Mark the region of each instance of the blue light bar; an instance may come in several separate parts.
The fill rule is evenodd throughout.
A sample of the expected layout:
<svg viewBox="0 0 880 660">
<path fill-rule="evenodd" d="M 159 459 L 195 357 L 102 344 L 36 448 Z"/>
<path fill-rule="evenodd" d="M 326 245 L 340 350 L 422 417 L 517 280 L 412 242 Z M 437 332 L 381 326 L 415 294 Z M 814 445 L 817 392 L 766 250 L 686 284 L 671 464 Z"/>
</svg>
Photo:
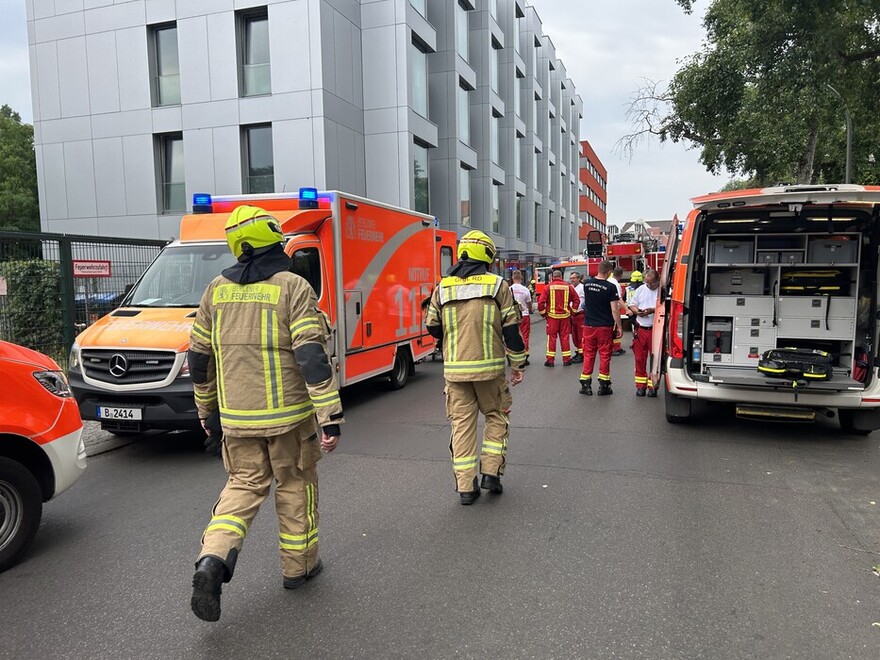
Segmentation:
<svg viewBox="0 0 880 660">
<path fill-rule="evenodd" d="M 212 213 L 212 199 L 210 194 L 206 193 L 193 193 L 193 214 L 204 213 Z"/>
<path fill-rule="evenodd" d="M 317 188 L 305 187 L 299 189 L 299 209 L 313 209 L 318 208 L 318 192 Z"/>
</svg>

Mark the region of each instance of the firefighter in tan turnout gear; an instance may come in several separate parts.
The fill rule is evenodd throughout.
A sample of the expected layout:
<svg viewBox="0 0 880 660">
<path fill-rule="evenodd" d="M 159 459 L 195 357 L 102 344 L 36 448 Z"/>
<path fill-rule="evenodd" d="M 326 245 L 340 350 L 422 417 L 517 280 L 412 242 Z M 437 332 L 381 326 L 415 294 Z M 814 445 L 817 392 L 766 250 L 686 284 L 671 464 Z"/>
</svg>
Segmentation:
<svg viewBox="0 0 880 660">
<path fill-rule="evenodd" d="M 237 557 L 249 528 L 274 480 L 283 586 L 295 589 L 320 572 L 323 564 L 318 556 L 318 495 L 316 463 L 323 450 L 332 451 L 338 442 L 343 415 L 337 382 L 325 349 L 329 328 L 318 307 L 314 291 L 305 279 L 289 271 L 290 261 L 282 248 L 282 233 L 278 222 L 263 209 L 243 205 L 232 213 L 226 225 L 226 239 L 238 262 L 208 284 L 193 325 L 188 358 L 200 417 L 205 425 L 207 418 L 218 415 L 222 432 L 222 457 L 229 477 L 205 529 L 193 579 L 192 610 L 201 619 L 214 622 L 220 618 L 221 583 L 231 580 Z"/>
<path fill-rule="evenodd" d="M 501 277 L 488 272 L 488 266 L 494 261 L 495 247 L 490 237 L 481 231 L 473 230 L 463 235 L 458 244 L 458 263 L 451 268 L 435 290 L 428 306 L 426 322 L 428 331 L 442 343 L 447 414 L 452 426 L 450 447 L 457 490 L 462 505 L 471 505 L 479 496 L 481 487 L 497 494 L 502 492 L 501 476 L 504 471 L 508 436 L 510 396 L 505 379 L 505 366 L 508 358 L 512 367 L 511 384 L 516 385 L 522 381 L 526 352 L 519 328 L 521 314 L 508 285 Z M 478 411 L 486 417 L 482 451 L 478 456 L 477 427 Z M 477 474 L 482 472 L 482 481 L 478 483 Z"/>
</svg>

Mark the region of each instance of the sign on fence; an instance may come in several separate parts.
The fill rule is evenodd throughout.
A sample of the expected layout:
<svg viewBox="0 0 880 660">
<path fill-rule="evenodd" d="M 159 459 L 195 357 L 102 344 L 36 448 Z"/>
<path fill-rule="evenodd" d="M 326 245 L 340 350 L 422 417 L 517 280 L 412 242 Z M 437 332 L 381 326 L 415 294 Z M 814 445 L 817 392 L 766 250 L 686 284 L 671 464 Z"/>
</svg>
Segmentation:
<svg viewBox="0 0 880 660">
<path fill-rule="evenodd" d="M 111 277 L 111 261 L 107 260 L 72 260 L 73 273 L 73 277 L 77 278 L 90 277 Z"/>
</svg>

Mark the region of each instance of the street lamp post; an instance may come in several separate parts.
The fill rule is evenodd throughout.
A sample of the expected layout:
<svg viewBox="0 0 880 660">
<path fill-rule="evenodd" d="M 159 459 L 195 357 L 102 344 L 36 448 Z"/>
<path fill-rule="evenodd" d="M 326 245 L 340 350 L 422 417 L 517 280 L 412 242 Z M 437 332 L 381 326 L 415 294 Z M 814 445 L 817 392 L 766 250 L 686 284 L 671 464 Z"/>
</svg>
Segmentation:
<svg viewBox="0 0 880 660">
<path fill-rule="evenodd" d="M 830 84 L 825 84 L 828 88 L 841 102 L 844 108 L 846 124 L 846 150 L 845 173 L 845 184 L 849 184 L 851 179 L 851 140 L 852 128 L 850 112 L 846 103 L 839 92 Z"/>
</svg>

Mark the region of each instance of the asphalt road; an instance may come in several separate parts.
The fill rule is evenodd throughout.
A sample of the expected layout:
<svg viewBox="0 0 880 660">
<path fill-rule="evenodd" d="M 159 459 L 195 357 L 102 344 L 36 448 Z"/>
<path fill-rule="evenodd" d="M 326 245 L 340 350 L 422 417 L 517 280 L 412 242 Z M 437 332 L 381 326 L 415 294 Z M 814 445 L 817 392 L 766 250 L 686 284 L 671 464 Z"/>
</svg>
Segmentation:
<svg viewBox="0 0 880 660">
<path fill-rule="evenodd" d="M 202 455 L 196 438 L 174 434 L 150 435 L 124 447 L 92 457 L 86 475 L 65 495 L 45 506 L 42 528 L 26 560 L 0 576 L 0 657 L 19 658 L 454 658 L 880 658 L 880 581 L 871 568 L 880 561 L 880 434 L 864 438 L 844 435 L 828 420 L 813 426 L 773 425 L 737 420 L 729 410 L 707 410 L 693 425 L 672 427 L 663 420 L 663 400 L 634 397 L 630 353 L 613 361 L 614 396 L 585 398 L 577 393 L 578 367 L 547 369 L 537 359 L 516 390 L 504 495 L 483 497 L 472 507 L 459 506 L 448 458 L 448 428 L 443 408 L 441 363 L 425 363 L 405 389 L 392 393 L 373 383 L 345 391 L 347 422 L 341 448 L 321 461 L 321 552 L 326 568 L 322 575 L 297 592 L 281 588 L 274 506 L 268 500 L 250 532 L 233 581 L 224 588 L 222 621 L 201 623 L 189 611 L 190 581 L 198 540 L 225 477 L 220 461 Z"/>
</svg>

